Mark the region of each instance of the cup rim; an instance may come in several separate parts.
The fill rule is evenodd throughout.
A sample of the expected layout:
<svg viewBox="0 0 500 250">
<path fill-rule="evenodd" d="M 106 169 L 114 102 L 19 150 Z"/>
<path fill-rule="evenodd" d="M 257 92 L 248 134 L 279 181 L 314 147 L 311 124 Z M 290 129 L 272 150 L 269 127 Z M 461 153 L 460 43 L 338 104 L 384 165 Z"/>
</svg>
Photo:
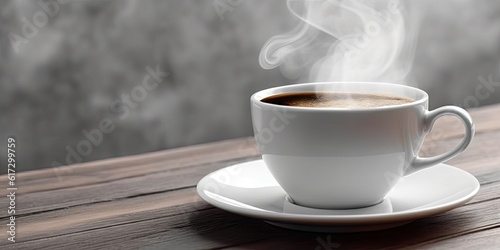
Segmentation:
<svg viewBox="0 0 500 250">
<path fill-rule="evenodd" d="M 250 99 L 253 104 L 263 107 L 274 108 L 280 107 L 278 108 L 288 109 L 296 111 L 313 112 L 362 112 L 385 111 L 401 109 L 418 105 L 420 105 L 428 101 L 428 94 L 424 91 L 418 88 L 410 86 L 392 83 L 380 82 L 354 81 L 335 81 L 333 82 L 320 82 L 302 83 L 279 86 L 265 89 L 258 91 L 252 95 Z M 256 98 L 264 92 L 272 91 L 284 88 L 302 87 L 303 86 L 319 85 L 320 84 L 362 84 L 385 85 L 396 85 L 401 88 L 405 88 L 420 93 L 423 97 L 412 102 L 398 105 L 382 106 L 378 107 L 358 108 L 348 108 L 326 107 L 307 107 L 289 106 L 267 103 L 261 101 L 261 99 Z M 286 93 L 294 93 L 293 91 L 287 92 Z M 266 95 L 267 97 L 272 95 Z"/>
</svg>

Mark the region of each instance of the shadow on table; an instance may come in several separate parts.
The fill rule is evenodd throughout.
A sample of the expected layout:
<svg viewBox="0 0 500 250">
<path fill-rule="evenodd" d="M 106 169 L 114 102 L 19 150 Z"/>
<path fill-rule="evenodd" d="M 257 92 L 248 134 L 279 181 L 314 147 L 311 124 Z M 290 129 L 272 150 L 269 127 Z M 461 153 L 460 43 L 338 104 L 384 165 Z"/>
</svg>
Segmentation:
<svg viewBox="0 0 500 250">
<path fill-rule="evenodd" d="M 318 249 L 373 248 L 404 247 L 430 241 L 436 242 L 441 238 L 463 231 L 463 225 L 473 224 L 471 216 L 465 216 L 455 210 L 444 214 L 415 221 L 406 225 L 391 229 L 371 232 L 355 233 L 313 233 L 284 229 L 270 225 L 258 219 L 253 219 L 229 213 L 219 209 L 213 208 L 192 213 L 189 218 L 191 227 L 197 235 L 210 242 L 217 247 L 233 247 L 243 249 L 270 249 L 275 247 L 281 249 Z"/>
</svg>

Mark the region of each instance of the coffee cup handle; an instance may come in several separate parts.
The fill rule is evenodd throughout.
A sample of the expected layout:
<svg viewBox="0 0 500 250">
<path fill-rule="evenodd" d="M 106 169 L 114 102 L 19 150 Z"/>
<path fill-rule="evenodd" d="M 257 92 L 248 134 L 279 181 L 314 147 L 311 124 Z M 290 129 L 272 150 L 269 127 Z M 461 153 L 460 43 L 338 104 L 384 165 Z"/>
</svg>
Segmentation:
<svg viewBox="0 0 500 250">
<path fill-rule="evenodd" d="M 463 123 L 465 127 L 465 135 L 461 142 L 452 150 L 442 154 L 436 156 L 430 157 L 421 157 L 417 156 L 411 165 L 412 166 L 406 174 L 409 174 L 420 170 L 443 162 L 451 159 L 459 154 L 466 149 L 471 142 L 474 135 L 475 129 L 472 119 L 468 112 L 461 108 L 454 106 L 444 106 L 431 111 L 426 111 L 424 118 L 424 132 L 430 132 L 436 120 L 442 116 L 449 115 L 455 116 L 459 118 Z"/>
</svg>

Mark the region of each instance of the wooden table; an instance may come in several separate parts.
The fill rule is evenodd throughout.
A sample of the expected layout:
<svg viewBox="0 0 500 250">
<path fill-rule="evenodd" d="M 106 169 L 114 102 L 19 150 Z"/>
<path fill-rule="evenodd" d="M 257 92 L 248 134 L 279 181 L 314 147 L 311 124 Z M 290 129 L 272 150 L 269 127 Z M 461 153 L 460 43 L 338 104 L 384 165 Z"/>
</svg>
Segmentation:
<svg viewBox="0 0 500 250">
<path fill-rule="evenodd" d="M 474 174 L 481 181 L 481 189 L 476 197 L 464 206 L 443 214 L 419 220 L 401 227 L 377 232 L 342 234 L 325 234 L 294 231 L 277 228 L 261 221 L 232 214 L 213 207 L 200 200 L 195 191 L 195 185 L 206 174 L 229 165 L 260 158 L 252 138 L 245 138 L 193 146 L 139 155 L 86 163 L 55 169 L 51 168 L 17 174 L 18 185 L 16 222 L 17 231 L 16 243 L 7 242 L 6 228 L 7 220 L 6 176 L 1 176 L 0 216 L 2 228 L 0 232 L 0 249 L 186 249 L 238 248 L 245 249 L 306 249 L 395 248 L 410 247 L 451 249 L 455 248 L 500 249 L 500 104 L 471 110 L 476 126 L 476 136 L 470 147 L 463 154 L 448 163 Z M 423 154 L 433 155 L 453 146 L 460 140 L 463 130 L 457 120 L 444 118 L 437 123 L 433 133 L 427 137 Z"/>
</svg>

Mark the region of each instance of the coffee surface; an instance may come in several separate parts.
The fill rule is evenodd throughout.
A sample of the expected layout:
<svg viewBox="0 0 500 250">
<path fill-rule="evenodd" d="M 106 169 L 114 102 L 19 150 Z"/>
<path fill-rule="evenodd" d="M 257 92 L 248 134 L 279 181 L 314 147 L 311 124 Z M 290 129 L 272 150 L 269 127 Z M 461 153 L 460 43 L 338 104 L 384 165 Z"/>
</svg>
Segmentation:
<svg viewBox="0 0 500 250">
<path fill-rule="evenodd" d="M 308 107 L 337 108 L 365 108 L 386 106 L 399 105 L 415 101 L 408 98 L 393 95 L 371 94 L 351 93 L 329 92 L 299 92 L 297 93 L 288 93 L 275 95 L 267 97 L 261 100 L 263 102 L 273 104 L 289 106 Z"/>
</svg>

